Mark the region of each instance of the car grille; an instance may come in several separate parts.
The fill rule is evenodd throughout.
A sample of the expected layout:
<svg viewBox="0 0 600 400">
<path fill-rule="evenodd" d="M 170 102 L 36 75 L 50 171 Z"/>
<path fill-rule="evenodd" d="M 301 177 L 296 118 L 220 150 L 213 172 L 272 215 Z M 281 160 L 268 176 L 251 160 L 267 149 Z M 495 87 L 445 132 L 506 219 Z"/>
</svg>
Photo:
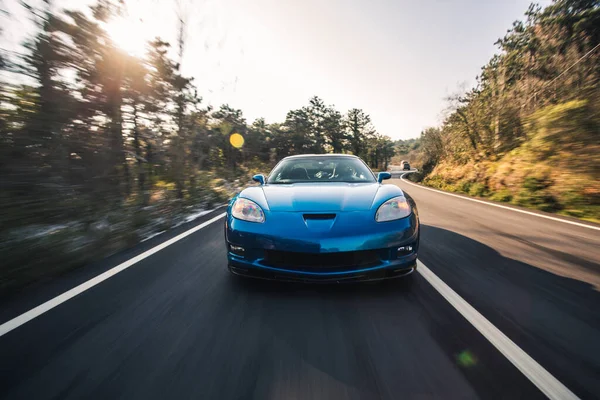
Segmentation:
<svg viewBox="0 0 600 400">
<path fill-rule="evenodd" d="M 357 270 L 380 264 L 379 250 L 356 251 L 350 252 L 318 253 L 313 253 L 291 252 L 272 250 L 265 250 L 264 260 L 261 261 L 263 265 L 274 267 L 281 269 L 311 272 L 336 272 Z"/>
</svg>

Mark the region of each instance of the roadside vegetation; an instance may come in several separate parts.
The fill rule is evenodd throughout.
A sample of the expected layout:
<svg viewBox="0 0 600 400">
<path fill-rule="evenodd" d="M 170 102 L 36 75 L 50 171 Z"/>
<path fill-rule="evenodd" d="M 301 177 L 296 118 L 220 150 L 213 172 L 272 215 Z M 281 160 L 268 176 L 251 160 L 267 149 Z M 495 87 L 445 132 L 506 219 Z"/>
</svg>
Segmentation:
<svg viewBox="0 0 600 400">
<path fill-rule="evenodd" d="M 394 142 L 375 130 L 367 113 L 357 108 L 341 112 L 314 95 L 304 107 L 288 112 L 284 122 L 268 123 L 262 118 L 248 123 L 241 110 L 225 105 L 215 108 L 205 104 L 191 77 L 183 75 L 180 61 L 185 50 L 185 25 L 181 17 L 177 42 L 170 44 L 159 38 L 149 43 L 146 57 L 133 57 L 113 43 L 104 25 L 124 11 L 122 1 L 100 0 L 85 10 L 57 10 L 52 2 L 25 1 L 21 3 L 35 24 L 34 31 L 18 52 L 0 50 L 0 255 L 2 262 L 0 273 L 0 293 L 5 293 L 113 253 L 188 220 L 200 212 L 225 203 L 258 172 L 267 173 L 276 161 L 288 155 L 304 153 L 348 152 L 362 156 L 374 169 L 385 169 L 394 153 Z M 0 14 L 5 18 L 13 18 L 3 6 L 0 1 Z"/>
<path fill-rule="evenodd" d="M 499 52 L 482 69 L 475 87 L 448 98 L 448 107 L 442 126 L 424 130 L 417 142 L 396 142 L 397 155 L 393 163 L 406 158 L 422 171 L 411 178 L 429 186 L 593 221 L 600 222 L 600 1 L 557 0 L 544 9 L 532 4 L 525 14 L 525 21 L 516 21 L 506 35 L 497 41 Z"/>
</svg>

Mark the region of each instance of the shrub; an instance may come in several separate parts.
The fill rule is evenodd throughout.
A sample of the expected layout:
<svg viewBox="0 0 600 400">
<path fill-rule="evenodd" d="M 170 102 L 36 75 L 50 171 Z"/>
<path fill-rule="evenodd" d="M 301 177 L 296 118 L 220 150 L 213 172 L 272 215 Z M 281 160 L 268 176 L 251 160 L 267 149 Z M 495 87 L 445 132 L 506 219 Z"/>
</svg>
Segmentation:
<svg viewBox="0 0 600 400">
<path fill-rule="evenodd" d="M 530 207 L 544 211 L 551 212 L 557 211 L 563 208 L 561 204 L 552 195 L 545 191 L 535 191 L 533 192 L 527 189 L 521 189 L 517 194 L 514 200 L 516 204 L 521 206 Z"/>
<path fill-rule="evenodd" d="M 534 192 L 548 188 L 552 183 L 548 178 L 544 177 L 527 176 L 524 180 L 523 184 L 523 188 L 531 192 Z"/>
<path fill-rule="evenodd" d="M 420 171 L 418 172 L 416 172 L 406 175 L 405 178 L 413 182 L 420 182 L 423 180 L 424 176 L 422 172 Z"/>
<path fill-rule="evenodd" d="M 441 189 L 443 189 L 444 185 L 445 185 L 444 180 L 440 175 L 434 175 L 427 178 L 425 178 L 423 182 L 427 185 L 433 187 Z"/>
<path fill-rule="evenodd" d="M 480 183 L 473 183 L 475 184 L 471 185 L 469 191 L 468 189 L 468 194 L 472 196 L 485 197 L 488 191 L 488 190 L 486 186 L 484 184 Z"/>
<path fill-rule="evenodd" d="M 134 229 L 138 229 L 143 227 L 147 225 L 150 221 L 150 216 L 148 211 L 144 210 L 136 210 L 133 215 L 132 222 L 132 226 Z"/>
<path fill-rule="evenodd" d="M 600 125 L 593 105 L 585 100 L 574 100 L 568 102 L 547 106 L 537 111 L 528 118 L 525 127 L 529 139 L 527 146 L 536 157 L 537 161 L 547 159 L 554 156 L 564 156 L 565 152 L 573 152 L 581 154 L 595 151 L 593 146 L 597 145 L 597 137 L 596 133 L 600 129 Z"/>
<path fill-rule="evenodd" d="M 459 183 L 457 187 L 458 191 L 466 193 L 469 193 L 471 188 L 471 182 L 466 181 L 462 181 L 464 182 Z"/>
<path fill-rule="evenodd" d="M 509 190 L 505 189 L 502 189 L 492 194 L 490 197 L 491 200 L 502 202 L 510 202 L 513 198 L 512 194 Z"/>
</svg>

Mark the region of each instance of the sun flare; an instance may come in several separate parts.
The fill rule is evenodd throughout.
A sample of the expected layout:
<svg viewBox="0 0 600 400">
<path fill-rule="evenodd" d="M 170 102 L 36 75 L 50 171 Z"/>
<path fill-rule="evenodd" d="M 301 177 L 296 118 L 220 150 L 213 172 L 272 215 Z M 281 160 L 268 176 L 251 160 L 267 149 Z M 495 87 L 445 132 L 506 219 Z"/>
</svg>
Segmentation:
<svg viewBox="0 0 600 400">
<path fill-rule="evenodd" d="M 151 32 L 148 31 L 148 28 L 141 23 L 132 21 L 126 18 L 119 18 L 107 23 L 105 28 L 109 36 L 117 46 L 132 56 L 142 56 L 145 54 L 148 41 L 152 38 Z"/>
</svg>

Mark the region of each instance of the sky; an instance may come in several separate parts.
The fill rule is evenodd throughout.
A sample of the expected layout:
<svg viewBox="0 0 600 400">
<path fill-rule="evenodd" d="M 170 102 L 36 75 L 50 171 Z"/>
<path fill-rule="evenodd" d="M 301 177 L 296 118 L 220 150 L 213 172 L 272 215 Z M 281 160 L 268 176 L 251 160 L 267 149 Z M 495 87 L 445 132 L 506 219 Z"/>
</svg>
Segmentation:
<svg viewBox="0 0 600 400">
<path fill-rule="evenodd" d="M 249 123 L 262 116 L 269 122 L 282 122 L 289 110 L 303 107 L 314 94 L 343 112 L 351 108 L 361 108 L 370 115 L 376 130 L 395 139 L 416 138 L 425 127 L 440 125 L 446 103 L 444 98 L 462 88 L 473 86 L 481 68 L 497 50 L 493 42 L 505 34 L 515 19 L 521 19 L 531 0 L 294 0 L 126 0 L 128 14 L 106 26 L 114 40 L 132 54 L 143 54 L 144 42 L 158 35 L 174 44 L 176 38 L 178 14 L 185 20 L 185 45 L 182 63 L 183 73 L 193 77 L 205 104 L 216 106 L 226 103 L 242 110 Z M 9 21 L 3 21 L 5 42 L 19 43 L 29 30 L 17 0 L 1 0 L 14 13 Z M 91 0 L 55 0 L 55 7 L 81 8 Z"/>
</svg>

